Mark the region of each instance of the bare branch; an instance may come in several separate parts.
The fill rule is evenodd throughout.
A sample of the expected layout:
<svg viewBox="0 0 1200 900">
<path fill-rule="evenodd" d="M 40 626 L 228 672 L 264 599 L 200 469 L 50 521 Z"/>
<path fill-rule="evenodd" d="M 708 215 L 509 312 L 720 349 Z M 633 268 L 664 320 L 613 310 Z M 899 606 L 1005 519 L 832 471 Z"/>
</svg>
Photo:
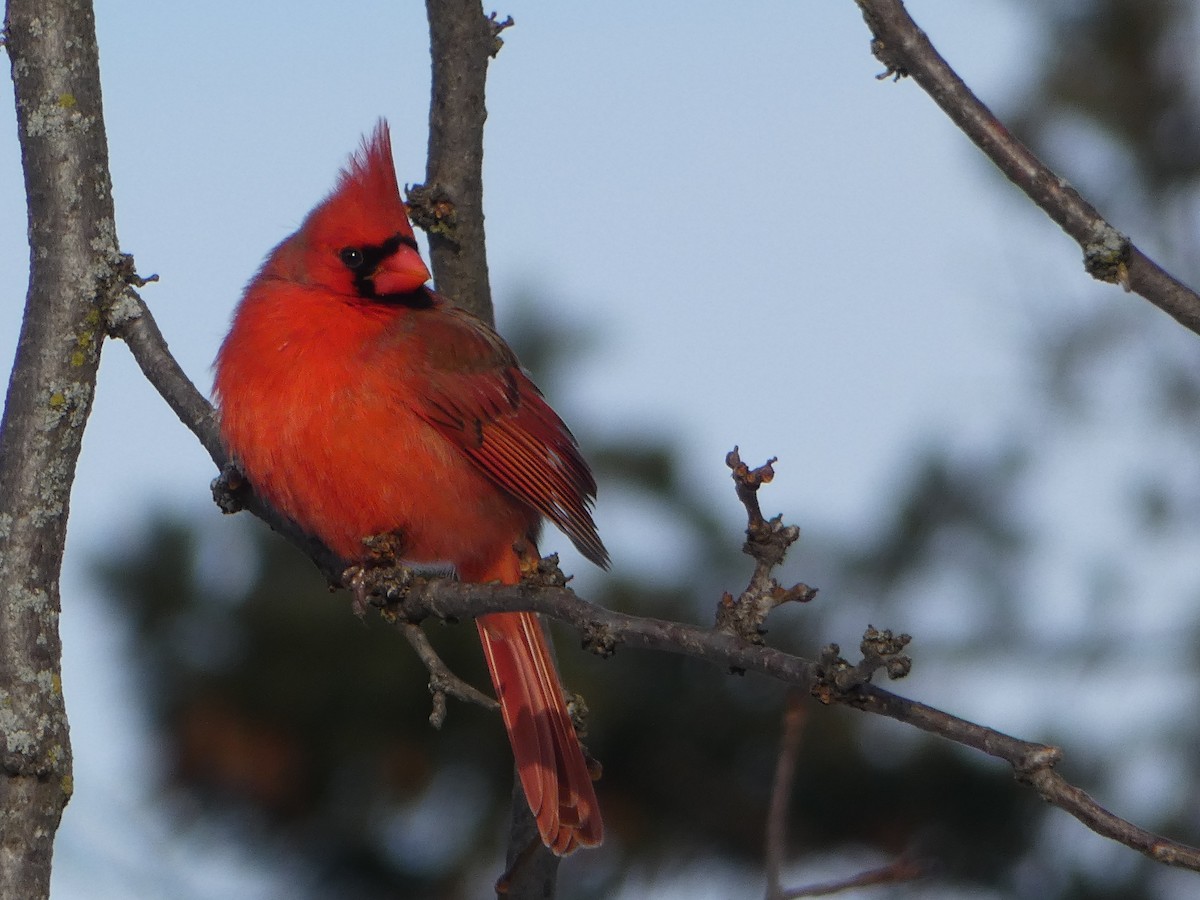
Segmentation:
<svg viewBox="0 0 1200 900">
<path fill-rule="evenodd" d="M 110 335 L 125 341 L 146 378 L 153 385 L 186 427 L 196 435 L 202 445 L 221 469 L 230 462 L 220 441 L 215 411 L 209 402 L 190 381 L 169 351 L 166 341 L 142 299 L 132 289 L 107 311 L 106 324 Z M 131 270 L 130 279 L 142 280 Z"/>
<path fill-rule="evenodd" d="M 844 879 L 785 890 L 779 894 L 777 900 L 794 900 L 805 898 L 829 896 L 849 890 L 865 887 L 903 883 L 924 877 L 929 872 L 929 866 L 921 861 L 903 856 L 886 866 L 866 871 Z"/>
<path fill-rule="evenodd" d="M 788 550 L 800 537 L 799 527 L 784 524 L 780 515 L 767 521 L 762 515 L 757 493 L 762 484 L 768 483 L 774 478 L 774 457 L 762 466 L 752 469 L 744 463 L 736 446 L 726 457 L 726 464 L 731 469 L 737 495 L 747 511 L 746 541 L 742 550 L 756 562 L 747 588 L 736 600 L 728 593 L 723 595 L 716 614 L 716 627 L 760 644 L 766 632 L 765 621 L 772 609 L 789 602 L 810 602 L 818 590 L 801 583 L 785 589 L 772 576 L 773 570 L 783 562 Z"/>
<path fill-rule="evenodd" d="M 872 51 L 887 69 L 883 76 L 911 76 L 991 161 L 1083 248 L 1085 270 L 1097 279 L 1116 284 L 1145 298 L 1189 329 L 1200 334 L 1200 296 L 1162 269 L 1100 215 L 1074 188 L 1049 168 L 1009 132 L 948 65 L 907 12 L 901 0 L 856 0 L 873 35 Z"/>
<path fill-rule="evenodd" d="M 142 372 L 187 428 L 196 436 L 221 473 L 212 485 L 214 499 L 223 512 L 232 513 L 245 509 L 263 521 L 309 556 L 331 584 L 340 585 L 345 567 L 343 560 L 260 500 L 232 463 L 220 440 L 216 411 L 188 378 L 172 355 L 152 314 L 141 298 L 132 290 L 128 290 L 106 310 L 106 325 L 109 335 L 125 341 Z M 127 277 L 131 283 L 145 283 L 130 270 Z"/>
<path fill-rule="evenodd" d="M 431 40 L 432 82 L 426 181 L 408 191 L 411 218 L 428 233 L 432 269 L 438 290 L 459 305 L 490 322 L 493 318 L 484 233 L 482 172 L 484 123 L 486 119 L 485 86 L 488 62 L 500 48 L 500 32 L 512 24 L 485 17 L 480 0 L 426 0 Z"/>
<path fill-rule="evenodd" d="M 686 655 L 732 669 L 755 671 L 808 691 L 825 703 L 838 703 L 900 721 L 1010 763 L 1018 779 L 1035 787 L 1044 799 L 1074 816 L 1090 828 L 1166 864 L 1200 872 L 1200 850 L 1150 833 L 1112 814 L 1082 790 L 1066 782 L 1052 770 L 1063 755 L 1058 748 L 1016 738 L 854 679 L 846 690 L 839 689 L 822 664 L 766 647 L 723 631 L 606 610 L 582 600 L 567 588 L 530 585 L 477 585 L 417 577 L 398 594 L 403 596 L 388 609 L 402 620 L 417 622 L 431 615 L 445 619 L 463 619 L 489 612 L 524 610 L 537 612 L 571 625 L 582 637 L 582 646 L 607 656 L 622 646 Z"/>
<path fill-rule="evenodd" d="M 447 694 L 460 700 L 478 705 L 490 710 L 499 710 L 498 703 L 455 675 L 435 651 L 427 636 L 418 624 L 402 623 L 402 632 L 430 673 L 429 689 L 433 697 L 433 710 L 429 720 L 434 727 L 440 729 L 445 720 L 446 710 L 445 698 Z"/>
<path fill-rule="evenodd" d="M 1046 801 L 1068 812 L 1096 833 L 1132 848 L 1162 864 L 1200 872 L 1200 849 L 1159 836 L 1115 815 L 1100 805 L 1083 790 L 1069 783 L 1051 768 L 1053 761 L 1030 765 L 1016 772 L 1018 780 L 1033 786 Z"/>
</svg>

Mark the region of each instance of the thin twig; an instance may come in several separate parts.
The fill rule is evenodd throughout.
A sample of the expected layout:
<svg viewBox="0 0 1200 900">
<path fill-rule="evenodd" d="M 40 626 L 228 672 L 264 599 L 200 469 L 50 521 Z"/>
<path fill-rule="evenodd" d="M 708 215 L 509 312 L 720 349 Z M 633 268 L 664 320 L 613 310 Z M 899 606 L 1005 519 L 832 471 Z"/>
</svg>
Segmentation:
<svg viewBox="0 0 1200 900">
<path fill-rule="evenodd" d="M 1200 334 L 1200 295 L 1167 273 L 1101 216 L 1091 204 L 1012 135 L 951 68 L 907 12 L 901 0 L 856 0 L 873 35 L 872 51 L 887 69 L 883 76 L 911 76 L 991 161 L 1083 249 L 1085 269 L 1095 278 L 1121 286 L 1144 297 L 1192 331 Z"/>
<path fill-rule="evenodd" d="M 125 342 L 142 372 L 184 424 L 198 439 L 222 474 L 213 483 L 214 496 L 223 512 L 231 513 L 246 509 L 299 548 L 311 558 L 331 584 L 340 584 L 345 562 L 258 498 L 251 487 L 240 478 L 221 442 L 215 409 L 187 377 L 172 355 L 152 314 L 142 299 L 132 290 L 127 290 L 123 296 L 106 310 L 106 326 L 110 335 Z M 130 272 L 131 282 L 139 279 Z"/>
<path fill-rule="evenodd" d="M 473 703 L 489 710 L 499 710 L 497 702 L 454 674 L 436 652 L 420 625 L 404 622 L 401 627 L 404 635 L 430 673 L 429 689 L 434 699 L 430 722 L 436 728 L 441 729 L 446 713 L 445 698 L 447 694 L 465 702 Z"/>
<path fill-rule="evenodd" d="M 901 856 L 889 865 L 863 872 L 843 879 L 785 890 L 778 895 L 778 900 L 796 900 L 800 898 L 823 897 L 853 889 L 881 885 L 902 883 L 918 879 L 925 876 L 930 868 L 922 861 Z"/>
<path fill-rule="evenodd" d="M 210 403 L 190 381 L 171 353 L 163 335 L 145 303 L 137 293 L 131 289 L 106 311 L 106 325 L 110 334 L 125 341 L 146 378 L 154 386 L 180 420 L 198 439 L 220 469 L 226 466 L 229 460 L 220 440 L 215 411 Z M 140 280 L 132 271 L 129 278 Z"/>
<path fill-rule="evenodd" d="M 584 645 L 606 654 L 625 647 L 681 654 L 729 668 L 754 671 L 820 695 L 818 699 L 889 717 L 1008 762 L 1019 780 L 1033 786 L 1045 800 L 1067 812 L 1098 833 L 1111 838 L 1168 865 L 1200 871 L 1200 849 L 1153 834 L 1107 811 L 1085 792 L 1062 779 L 1053 769 L 1063 755 L 1058 748 L 1017 738 L 892 693 L 871 684 L 855 685 L 845 692 L 829 691 L 820 664 L 723 632 L 675 622 L 629 615 L 592 605 L 565 588 L 465 584 L 441 580 L 432 582 L 417 578 L 408 586 L 405 598 L 392 609 L 399 617 L 416 621 L 430 615 L 446 618 L 466 618 L 488 612 L 530 610 L 570 624 L 584 637 Z"/>
<path fill-rule="evenodd" d="M 783 893 L 781 886 L 781 877 L 787 842 L 788 811 L 790 804 L 795 771 L 806 714 L 799 695 L 793 692 L 788 697 L 783 717 L 783 728 L 772 787 L 767 820 L 765 864 L 767 879 L 766 900 L 781 900 Z"/>
<path fill-rule="evenodd" d="M 782 563 L 790 547 L 800 538 L 799 527 L 784 524 L 780 515 L 767 520 L 762 514 L 758 498 L 758 488 L 774 479 L 774 457 L 762 465 L 752 469 L 741 460 L 737 446 L 726 457 L 726 465 L 730 468 L 737 495 L 747 512 L 746 540 L 742 550 L 756 562 L 747 587 L 736 599 L 728 592 L 723 595 L 717 609 L 715 624 L 717 628 L 761 644 L 766 631 L 765 622 L 771 611 L 788 602 L 811 602 L 818 590 L 802 583 L 784 589 L 773 576 L 773 570 Z"/>
</svg>

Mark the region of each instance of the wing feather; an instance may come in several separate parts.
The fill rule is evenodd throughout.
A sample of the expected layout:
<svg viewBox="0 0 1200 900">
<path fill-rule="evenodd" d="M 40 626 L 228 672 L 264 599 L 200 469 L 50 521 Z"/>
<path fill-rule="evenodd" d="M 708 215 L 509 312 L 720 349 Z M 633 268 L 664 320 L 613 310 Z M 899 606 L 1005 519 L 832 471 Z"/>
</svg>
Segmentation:
<svg viewBox="0 0 1200 900">
<path fill-rule="evenodd" d="M 431 310 L 415 312 L 407 318 L 411 338 L 419 336 L 425 363 L 409 374 L 420 383 L 408 394 L 417 414 L 459 449 L 498 485 L 537 511 L 564 532 L 587 558 L 604 567 L 609 557 L 597 533 L 591 510 L 597 486 L 572 434 L 519 365 L 509 346 L 481 320 L 455 307 L 440 304 Z"/>
</svg>

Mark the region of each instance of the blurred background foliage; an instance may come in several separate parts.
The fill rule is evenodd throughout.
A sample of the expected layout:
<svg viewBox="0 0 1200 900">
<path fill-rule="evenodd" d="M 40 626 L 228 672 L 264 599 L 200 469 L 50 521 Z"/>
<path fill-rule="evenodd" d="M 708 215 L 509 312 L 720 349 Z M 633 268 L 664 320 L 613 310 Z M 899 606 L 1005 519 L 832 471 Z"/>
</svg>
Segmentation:
<svg viewBox="0 0 1200 900">
<path fill-rule="evenodd" d="M 834 638 L 847 644 L 869 623 L 913 630 L 915 666 L 981 680 L 995 664 L 1034 671 L 1027 705 L 1037 706 L 1072 678 L 1117 671 L 1154 652 L 1183 696 L 1195 694 L 1200 574 L 1189 565 L 1176 582 L 1180 612 L 1154 633 L 1129 633 L 1120 610 L 1138 599 L 1139 568 L 1195 548 L 1200 514 L 1200 371 L 1194 339 L 1162 341 L 1171 326 L 1135 306 L 1032 296 L 1028 367 L 1041 388 L 1010 431 L 984 452 L 965 453 L 941 439 L 898 451 L 892 490 L 860 533 L 803 538 L 784 575 L 822 588 L 816 603 L 774 617 L 769 642 L 809 656 Z M 119 558 L 96 563 L 113 601 L 133 624 L 145 699 L 168 754 L 166 800 L 185 821 L 215 821 L 278 858 L 287 896 L 455 898 L 477 895 L 497 873 L 511 783 L 510 755 L 497 716 L 456 703 L 440 732 L 428 726 L 427 676 L 398 634 L 372 615 L 360 622 L 297 553 L 248 517 L 196 520 L 163 515 Z M 1108 845 L 1101 858 L 1070 850 L 1077 824 L 1045 806 L 993 761 L 846 710 L 821 708 L 806 718 L 790 833 L 796 859 L 881 861 L 911 851 L 936 862 L 935 874 L 918 886 L 891 889 L 891 896 L 961 895 L 1074 899 L 1178 897 L 1176 880 L 1130 851 Z M 591 707 L 589 747 L 606 768 L 599 790 L 611 835 L 603 852 L 576 854 L 563 870 L 563 897 L 607 897 L 621 893 L 631 872 L 662 873 L 693 863 L 761 866 L 764 821 L 786 693 L 779 685 L 676 658 L 621 650 L 607 662 L 576 651 L 574 635 L 558 633 L 564 678 Z M 1196 4 L 1179 0 L 1062 0 L 1029 4 L 1054 52 L 1033 63 L 1020 106 L 1000 111 L 1050 164 L 1070 171 L 1083 193 L 1184 281 L 1200 283 L 1195 246 L 1200 215 L 1200 115 Z M 678 558 L 658 572 L 617 564 L 609 576 L 580 575 L 588 599 L 615 609 L 706 623 L 723 590 L 738 591 L 749 572 L 731 502 L 683 481 L 677 447 L 669 433 L 596 434 L 576 429 L 606 497 L 632 495 L 670 526 Z M 1085 601 L 1069 634 L 1048 633 L 1037 611 L 1048 602 L 1043 553 L 1054 527 L 1029 499 L 1054 490 L 1079 442 L 1100 441 L 1113 402 L 1145 443 L 1113 483 L 1121 523 L 1108 543 L 1088 544 L 1077 569 Z M 1198 842 L 1198 724 L 1190 713 L 1128 738 L 1129 757 L 1148 757 L 1170 774 L 1174 798 L 1142 814 L 1139 824 Z M 565 370 L 587 363 L 589 323 L 563 323 L 540 298 L 501 298 L 501 320 L 507 336 L 551 399 Z M 1104 798 L 1138 765 L 1074 744 L 1070 777 Z M 454 670 L 479 685 L 488 684 L 473 628 L 429 625 L 434 642 Z M 907 612 L 918 595 L 951 615 L 912 624 Z M 1023 736 L 1054 740 L 1057 723 L 1049 703 L 1042 734 Z M 779 477 L 801 477 L 784 460 Z"/>
</svg>

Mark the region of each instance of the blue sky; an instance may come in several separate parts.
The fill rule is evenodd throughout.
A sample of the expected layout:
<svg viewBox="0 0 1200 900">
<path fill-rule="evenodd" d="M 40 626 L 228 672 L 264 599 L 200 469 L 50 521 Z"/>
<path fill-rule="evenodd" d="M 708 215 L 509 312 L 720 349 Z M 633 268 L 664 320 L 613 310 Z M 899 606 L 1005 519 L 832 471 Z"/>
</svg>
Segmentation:
<svg viewBox="0 0 1200 900">
<path fill-rule="evenodd" d="M 489 259 L 501 328 L 505 303 L 530 289 L 551 302 L 547 314 L 586 324 L 599 341 L 552 400 L 568 421 L 600 431 L 641 430 L 680 437 L 694 489 L 728 499 L 730 518 L 738 515 L 722 458 L 737 443 L 748 462 L 779 455 L 779 478 L 763 502 L 812 530 L 852 531 L 874 518 L 904 450 L 945 434 L 963 451 L 985 445 L 1020 421 L 1031 285 L 1074 303 L 1135 303 L 1117 292 L 1089 292 L 1076 247 L 1002 181 L 914 84 L 881 82 L 854 2 L 662 3 L 613 2 L 598 8 L 515 0 L 500 11 L 517 20 L 490 72 L 485 182 Z M 142 292 L 181 363 L 203 390 L 238 293 L 264 256 L 332 186 L 337 169 L 380 114 L 390 119 L 400 181 L 422 181 L 428 94 L 428 44 L 423 5 L 360 1 L 350 10 L 312 1 L 289 4 L 286 20 L 265 4 L 102 3 L 97 8 L 105 107 L 121 245 L 161 281 Z M 89 556 L 135 534 L 151 503 L 215 518 L 208 494 L 212 463 L 139 374 L 123 345 L 108 345 L 75 490 L 64 585 L 65 684 L 78 766 L 77 793 L 63 822 L 55 898 L 139 896 L 224 897 L 213 863 L 232 851 L 196 835 L 178 842 L 136 775 L 155 766 L 119 661 L 124 633 L 96 604 L 83 566 Z M 909 10 L 983 99 L 1002 105 L 1022 86 L 1013 76 L 1039 47 L 1017 4 L 991 1 L 969 5 L 911 0 Z M 11 100 L 0 103 L 0 358 L 11 359 L 25 288 L 27 252 L 19 162 Z M 597 518 L 617 564 L 659 554 L 653 512 L 624 497 L 606 504 L 603 483 Z M 1029 720 L 1000 690 L 963 714 L 1011 716 L 993 724 L 1018 728 Z M 145 871 L 145 853 L 131 853 L 123 830 L 163 847 L 161 870 Z M 965 698 L 950 686 L 916 682 L 906 690 L 928 700 Z M 752 387 L 762 366 L 778 373 L 770 391 Z M 246 864 L 237 890 L 255 897 L 253 865 Z"/>
</svg>

